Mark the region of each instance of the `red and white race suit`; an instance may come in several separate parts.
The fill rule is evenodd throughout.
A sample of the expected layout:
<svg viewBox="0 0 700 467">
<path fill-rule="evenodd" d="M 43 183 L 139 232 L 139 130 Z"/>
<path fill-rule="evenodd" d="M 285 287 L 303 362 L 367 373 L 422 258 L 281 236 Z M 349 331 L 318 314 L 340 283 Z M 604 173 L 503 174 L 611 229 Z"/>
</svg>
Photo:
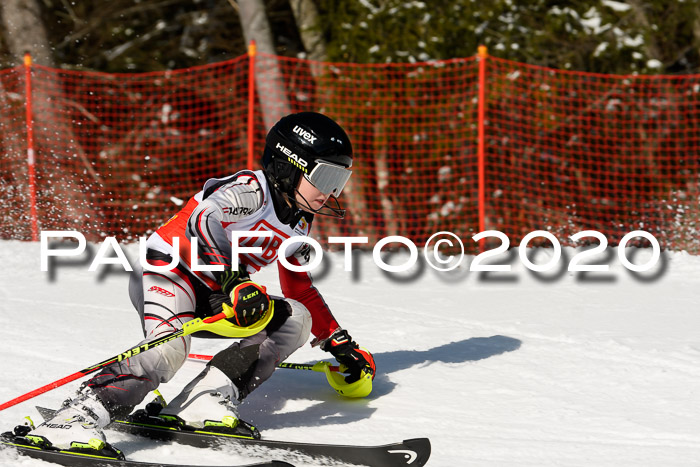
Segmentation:
<svg viewBox="0 0 700 467">
<path fill-rule="evenodd" d="M 190 238 L 197 238 L 199 242 L 198 249 L 200 264 L 231 266 L 231 251 L 232 231 L 271 232 L 273 237 L 241 237 L 238 244 L 243 247 L 261 247 L 262 254 L 241 253 L 238 260 L 244 263 L 251 275 L 262 268 L 277 261 L 279 244 L 292 236 L 308 236 L 311 225 L 306 216 L 302 217 L 294 227 L 281 223 L 276 214 L 266 179 L 262 171 L 243 171 L 222 179 L 211 179 L 206 182 L 203 189 L 189 200 L 185 207 L 162 226 L 148 239 L 147 247 L 171 255 L 173 251 L 173 237 L 179 237 L 180 251 L 180 261 L 192 272 L 190 260 Z M 290 271 L 279 265 L 280 282 L 284 296 L 301 302 L 310 312 L 313 318 L 312 332 L 318 340 L 326 339 L 339 326 L 330 310 L 315 287 L 308 273 Z M 291 264 L 300 265 L 308 262 L 307 248 L 300 244 L 287 258 Z M 192 273 L 212 290 L 220 290 L 213 273 L 207 271 Z"/>
<path fill-rule="evenodd" d="M 215 272 L 193 270 L 190 257 L 191 243 L 196 240 L 198 247 L 198 264 L 232 266 L 231 250 L 232 231 L 271 232 L 271 237 L 240 236 L 239 245 L 243 247 L 261 247 L 261 253 L 241 253 L 239 259 L 251 274 L 277 261 L 279 245 L 287 238 L 308 235 L 312 218 L 311 214 L 297 215 L 295 226 L 285 224 L 278 218 L 266 178 L 262 171 L 242 171 L 226 178 L 207 180 L 202 191 L 194 195 L 180 211 L 152 234 L 147 241 L 150 265 L 166 266 L 174 256 L 174 238 L 179 238 L 179 263 L 168 272 L 134 271 L 130 285 L 131 298 L 141 317 L 146 341 L 181 328 L 183 324 L 206 310 L 213 314 L 219 311 L 208 308 L 210 297 L 221 293 Z M 237 368 L 220 368 L 233 381 L 241 400 L 268 378 L 278 364 L 307 342 L 311 332 L 320 341 L 328 338 L 339 326 L 320 294 L 314 286 L 308 273 L 290 271 L 279 264 L 279 278 L 284 298 L 275 298 L 275 324 L 255 335 L 236 342 L 220 353 L 230 356 L 229 361 L 237 360 L 235 355 L 254 355 L 253 359 L 239 364 Z M 185 336 L 110 366 L 88 382 L 114 415 L 119 414 L 138 404 L 161 383 L 169 381 L 184 363 L 190 350 L 191 336 Z M 301 265 L 308 261 L 308 246 L 302 244 L 290 253 L 287 259 L 292 264 Z M 256 345 L 255 352 L 240 350 Z"/>
</svg>

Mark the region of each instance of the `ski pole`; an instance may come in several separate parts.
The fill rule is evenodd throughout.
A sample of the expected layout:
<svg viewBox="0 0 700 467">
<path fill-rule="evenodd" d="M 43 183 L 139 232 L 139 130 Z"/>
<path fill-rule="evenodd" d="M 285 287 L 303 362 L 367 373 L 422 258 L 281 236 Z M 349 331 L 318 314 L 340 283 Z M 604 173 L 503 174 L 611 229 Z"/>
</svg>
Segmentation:
<svg viewBox="0 0 700 467">
<path fill-rule="evenodd" d="M 258 322 L 248 327 L 240 327 L 224 320 L 229 317 L 225 312 L 203 319 L 199 318 L 186 322 L 181 329 L 165 335 L 157 339 L 139 345 L 108 359 L 22 395 L 0 405 L 0 411 L 30 399 L 97 371 L 111 364 L 120 362 L 128 358 L 139 354 L 183 336 L 199 331 L 205 330 L 230 337 L 246 337 L 260 331 L 271 319 L 273 310 L 271 306 L 269 313 Z"/>
<path fill-rule="evenodd" d="M 332 366 L 329 362 L 321 361 L 314 364 L 303 364 L 289 363 L 281 362 L 278 366 L 282 368 L 301 370 L 308 370 L 325 373 L 329 385 L 339 394 L 345 397 L 354 398 L 362 398 L 368 396 L 372 390 L 372 374 L 362 371 L 360 378 L 356 381 L 351 383 L 347 383 L 343 374 L 347 369 L 344 365 L 336 366 Z"/>
<path fill-rule="evenodd" d="M 278 367 L 282 368 L 302 370 L 309 370 L 322 372 L 326 371 L 319 367 L 318 363 L 326 363 L 324 362 L 318 362 L 317 364 L 307 364 L 291 363 L 283 362 L 278 365 Z M 197 360 L 208 361 L 214 357 L 210 355 L 196 354 L 188 354 L 188 358 L 193 360 Z M 341 372 L 341 367 L 337 365 L 332 365 L 328 368 L 332 371 L 337 372 Z"/>
<path fill-rule="evenodd" d="M 308 370 L 313 371 L 320 372 L 324 373 L 326 366 L 330 371 L 337 372 L 342 372 L 346 369 L 338 365 L 331 365 L 327 362 L 320 361 L 314 364 L 303 364 L 283 362 L 278 365 L 281 368 L 293 369 L 298 370 Z"/>
<path fill-rule="evenodd" d="M 324 373 L 330 386 L 339 394 L 351 398 L 360 398 L 365 397 L 371 393 L 372 389 L 372 375 L 363 371 L 359 380 L 352 383 L 347 383 L 342 373 L 346 371 L 345 365 L 335 366 L 331 365 L 330 362 L 320 361 L 314 364 L 303 364 L 282 362 L 277 367 L 298 370 L 307 370 Z M 187 358 L 206 361 L 211 360 L 212 356 L 208 355 L 194 354 L 189 354 Z"/>
</svg>

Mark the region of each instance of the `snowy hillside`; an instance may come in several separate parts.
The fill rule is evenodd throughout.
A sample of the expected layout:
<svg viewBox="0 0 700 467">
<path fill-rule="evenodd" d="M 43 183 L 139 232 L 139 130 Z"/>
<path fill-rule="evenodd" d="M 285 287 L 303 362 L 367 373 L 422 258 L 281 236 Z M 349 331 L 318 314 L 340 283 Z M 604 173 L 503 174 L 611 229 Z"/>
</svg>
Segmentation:
<svg viewBox="0 0 700 467">
<path fill-rule="evenodd" d="M 378 370 L 373 393 L 366 400 L 345 400 L 336 395 L 320 374 L 281 369 L 241 407 L 241 414 L 259 427 L 266 438 L 305 441 L 376 444 L 423 436 L 430 437 L 434 450 L 428 466 L 686 466 L 700 463 L 700 258 L 681 253 L 664 254 L 660 268 L 635 276 L 620 265 L 615 254 L 606 259 L 612 271 L 575 276 L 569 273 L 535 275 L 513 259 L 513 272 L 482 275 L 467 271 L 469 260 L 451 274 L 418 267 L 412 277 L 403 273 L 389 277 L 372 262 L 371 254 L 357 253 L 356 272 L 344 272 L 342 255 L 324 255 L 327 268 L 316 283 L 342 325 L 375 356 Z M 0 241 L 0 325 L 2 329 L 0 403 L 114 355 L 142 339 L 140 325 L 126 293 L 127 273 L 115 271 L 107 274 L 87 272 L 89 262 L 54 268 L 53 275 L 39 270 L 39 244 Z M 233 453 L 151 443 L 108 431 L 108 439 L 137 460 L 222 464 L 251 460 Z M 9 429 L 28 415 L 39 421 L 34 405 L 55 407 L 79 385 L 72 383 L 0 413 L 0 429 Z M 202 367 L 202 363 L 189 360 L 174 381 L 160 388 L 167 400 Z M 290 359 L 296 363 L 327 359 L 328 355 L 307 345 Z M 226 344 L 219 340 L 195 340 L 192 352 L 210 354 Z M 49 466 L 1 452 L 2 466 Z M 277 292 L 276 270 L 258 273 L 254 278 Z M 285 458 L 296 465 L 318 465 L 303 459 Z M 643 251 L 634 261 L 642 264 L 649 252 Z M 536 257 L 542 263 L 550 253 L 547 249 Z"/>
</svg>

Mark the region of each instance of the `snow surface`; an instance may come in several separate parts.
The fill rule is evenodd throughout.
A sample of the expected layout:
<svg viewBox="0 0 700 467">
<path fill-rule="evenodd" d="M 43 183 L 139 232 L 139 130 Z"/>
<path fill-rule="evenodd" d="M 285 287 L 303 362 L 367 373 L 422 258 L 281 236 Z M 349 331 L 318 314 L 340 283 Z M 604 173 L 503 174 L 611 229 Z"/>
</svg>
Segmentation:
<svg viewBox="0 0 700 467">
<path fill-rule="evenodd" d="M 449 274 L 418 266 L 410 273 L 388 275 L 373 264 L 371 254 L 356 252 L 355 272 L 344 272 L 342 254 L 324 254 L 325 270 L 318 270 L 316 283 L 342 325 L 375 356 L 378 370 L 373 393 L 365 400 L 347 400 L 333 393 L 321 374 L 281 369 L 241 406 L 241 414 L 257 425 L 266 438 L 337 443 L 382 444 L 413 437 L 430 437 L 434 449 L 429 466 L 659 466 L 698 465 L 700 457 L 700 356 L 698 299 L 700 258 L 683 253 L 665 253 L 658 269 L 636 276 L 619 265 L 614 250 L 608 250 L 611 272 L 574 275 L 566 271 L 539 275 L 524 269 L 513 254 L 513 272 L 482 275 L 468 271 L 469 259 Z M 2 338 L 0 403 L 121 352 L 141 339 L 140 325 L 126 293 L 127 274 L 114 267 L 106 274 L 88 272 L 89 258 L 74 266 L 60 265 L 50 273 L 40 271 L 39 244 L 4 240 L 0 245 L 0 291 Z M 224 465 L 251 460 L 230 450 L 220 451 L 153 443 L 110 431 L 107 438 L 136 460 Z M 28 415 L 39 421 L 34 405 L 55 407 L 78 387 L 77 381 L 0 413 L 1 429 L 9 429 Z M 174 380 L 160 388 L 167 400 L 203 367 L 201 362 L 188 361 Z M 327 359 L 328 355 L 307 345 L 292 356 L 291 361 L 308 362 Z M 50 466 L 1 451 L 1 466 Z M 222 340 L 196 340 L 192 352 L 210 354 L 226 345 Z M 256 274 L 254 278 L 278 292 L 275 268 Z M 551 250 L 539 250 L 535 262 L 544 263 Z M 286 457 L 298 465 L 324 465 L 303 459 Z M 643 250 L 633 261 L 643 263 L 649 252 Z M 575 251 L 564 249 L 569 259 Z"/>
</svg>

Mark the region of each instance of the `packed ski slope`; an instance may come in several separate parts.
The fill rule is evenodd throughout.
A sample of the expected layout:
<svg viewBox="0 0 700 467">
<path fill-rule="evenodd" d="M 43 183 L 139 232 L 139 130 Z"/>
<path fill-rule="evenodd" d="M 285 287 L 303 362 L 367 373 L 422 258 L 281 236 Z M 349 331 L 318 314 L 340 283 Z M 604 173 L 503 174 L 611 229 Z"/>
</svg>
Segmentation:
<svg viewBox="0 0 700 467">
<path fill-rule="evenodd" d="M 612 271 L 579 276 L 566 272 L 536 275 L 512 259 L 513 272 L 482 275 L 468 271 L 470 257 L 457 270 L 447 273 L 417 267 L 410 273 L 388 275 L 374 265 L 371 254 L 356 253 L 355 271 L 344 272 L 342 254 L 326 254 L 316 283 L 342 325 L 375 356 L 379 372 L 369 399 L 348 401 L 335 394 L 321 374 L 281 369 L 241 406 L 241 415 L 257 425 L 268 438 L 319 442 L 380 444 L 413 437 L 430 436 L 434 451 L 428 466 L 659 466 L 685 466 L 700 463 L 700 258 L 681 253 L 664 254 L 659 268 L 635 277 L 620 265 L 615 254 L 605 257 Z M 126 294 L 128 275 L 113 266 L 110 273 L 88 273 L 89 257 L 77 265 L 60 265 L 50 273 L 40 271 L 39 244 L 0 241 L 0 317 L 1 341 L 0 403 L 116 354 L 142 339 L 140 326 Z M 135 460 L 223 464 L 252 460 L 233 451 L 210 451 L 167 444 L 158 445 L 108 431 L 109 439 Z M 72 383 L 0 413 L 0 429 L 9 429 L 29 415 L 38 420 L 34 404 L 55 407 L 79 385 Z M 166 400 L 202 368 L 201 362 L 188 361 L 174 381 L 161 387 Z M 328 355 L 307 345 L 291 358 L 296 362 L 324 360 Z M 212 354 L 225 345 L 222 340 L 196 340 L 192 352 Z M 1 452 L 2 466 L 49 466 Z M 259 272 L 254 278 L 277 292 L 276 270 Z M 309 460 L 286 457 L 298 465 L 323 465 Z M 538 253 L 536 262 L 545 262 L 549 250 Z M 636 256 L 635 262 L 645 262 L 647 250 Z M 266 458 L 283 456 L 261 453 Z"/>
</svg>

